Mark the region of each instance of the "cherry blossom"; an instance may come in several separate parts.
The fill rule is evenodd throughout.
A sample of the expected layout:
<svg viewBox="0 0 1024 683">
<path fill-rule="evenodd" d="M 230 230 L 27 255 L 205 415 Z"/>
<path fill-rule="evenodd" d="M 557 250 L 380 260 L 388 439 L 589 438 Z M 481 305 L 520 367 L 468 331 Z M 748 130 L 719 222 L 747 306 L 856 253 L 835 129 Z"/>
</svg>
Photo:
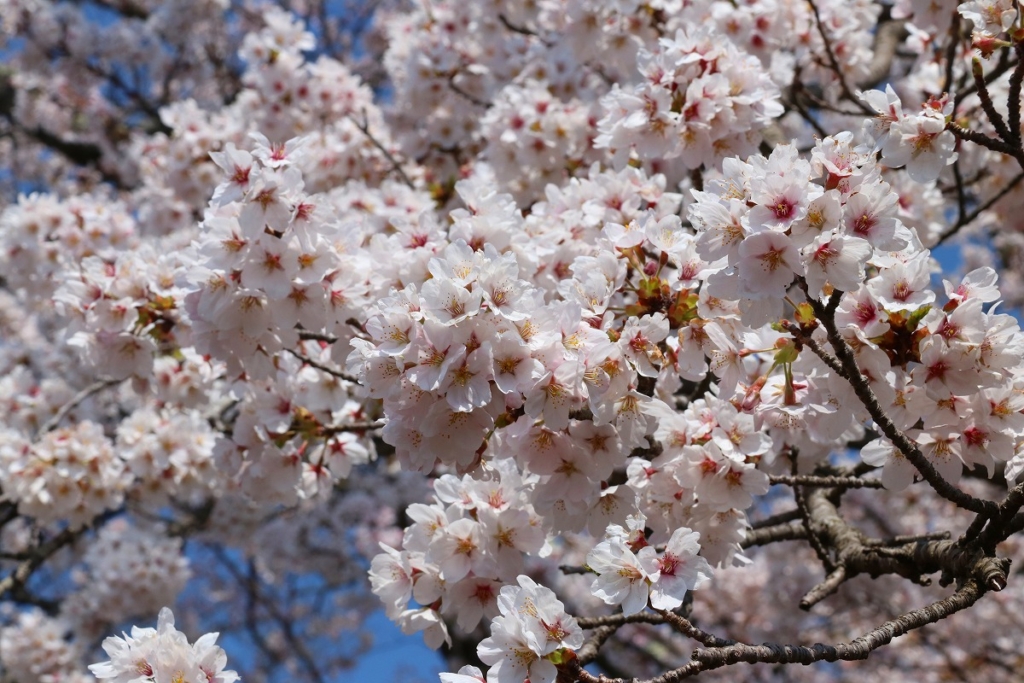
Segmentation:
<svg viewBox="0 0 1024 683">
<path fill-rule="evenodd" d="M 91 665 L 92 676 L 117 682 L 233 683 L 215 633 L 189 644 L 166 604 L 192 629 L 221 630 L 244 677 L 325 679 L 369 648 L 365 620 L 380 609 L 402 631 L 451 658 L 475 649 L 482 665 L 440 675 L 446 683 L 626 680 L 729 679 L 731 662 L 752 662 L 751 678 L 942 680 L 968 672 L 997 683 L 1013 680 L 1020 648 L 1010 637 L 1022 590 L 1007 564 L 1018 555 L 1024 444 L 1024 337 L 1017 317 L 1024 298 L 1019 97 L 1019 7 L 1009 2 L 682 2 L 321 2 L 238 8 L 217 0 L 84 4 L 37 0 L 0 5 L 0 30 L 9 66 L 0 77 L 4 207 L 0 212 L 0 586 L 0 657 L 9 679 L 85 681 L 90 647 L 122 622 L 159 620 L 103 642 L 109 661 Z M 886 648 L 863 634 L 916 630 L 926 629 Z M 779 671 L 788 659 L 841 662 Z"/>
</svg>

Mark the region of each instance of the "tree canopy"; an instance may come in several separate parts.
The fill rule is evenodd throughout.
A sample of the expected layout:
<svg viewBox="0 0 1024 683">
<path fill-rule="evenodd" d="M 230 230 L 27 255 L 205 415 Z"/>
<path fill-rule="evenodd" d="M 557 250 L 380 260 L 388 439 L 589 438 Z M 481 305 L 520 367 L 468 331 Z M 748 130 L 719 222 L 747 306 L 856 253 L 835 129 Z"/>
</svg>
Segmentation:
<svg viewBox="0 0 1024 683">
<path fill-rule="evenodd" d="M 1024 273 L 1023 12 L 1011 0 L 731 0 L 281 0 L 0 0 L 0 636 L 2 683 L 214 683 L 340 680 L 374 642 L 367 619 L 378 611 L 446 658 L 443 683 L 674 683 L 682 681 L 1020 680 L 1023 584 L 1011 569 L 1024 531 Z"/>
</svg>

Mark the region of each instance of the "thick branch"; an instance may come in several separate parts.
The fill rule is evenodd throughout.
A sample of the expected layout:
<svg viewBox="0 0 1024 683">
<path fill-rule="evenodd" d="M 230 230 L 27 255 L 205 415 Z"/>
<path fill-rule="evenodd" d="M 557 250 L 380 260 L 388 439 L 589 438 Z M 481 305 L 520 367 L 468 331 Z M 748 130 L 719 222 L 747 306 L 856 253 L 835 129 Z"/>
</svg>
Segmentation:
<svg viewBox="0 0 1024 683">
<path fill-rule="evenodd" d="M 985 82 L 981 64 L 976 57 L 972 63 L 972 73 L 982 107 L 997 133 L 1007 144 L 1013 144 L 1013 138 L 1009 129 L 1008 129 L 1005 121 L 998 111 L 996 110 Z"/>
<path fill-rule="evenodd" d="M 888 76 L 899 45 L 907 34 L 905 20 L 890 20 L 879 23 L 874 35 L 873 44 L 873 55 L 866 74 L 857 84 L 860 89 L 870 89 L 882 83 Z"/>
<path fill-rule="evenodd" d="M 597 627 L 591 637 L 586 640 L 583 645 L 576 653 L 578 661 L 580 665 L 585 665 L 597 659 L 600 653 L 601 646 L 618 630 L 617 626 L 609 625 Z"/>
<path fill-rule="evenodd" d="M 803 524 L 802 520 L 794 520 L 784 524 L 748 530 L 740 546 L 744 549 L 783 541 L 807 539 L 807 531 Z"/>
<path fill-rule="evenodd" d="M 911 631 L 936 622 L 973 605 L 983 596 L 985 589 L 972 579 L 968 581 L 952 595 L 920 609 L 909 612 L 886 622 L 851 642 L 828 645 L 817 643 L 811 646 L 769 643 L 758 645 L 738 643 L 723 646 L 694 649 L 691 661 L 684 666 L 642 683 L 674 683 L 702 672 L 737 663 L 809 664 L 820 661 L 849 661 L 866 659 L 871 652 L 889 643 L 894 639 Z M 577 666 L 573 672 L 576 680 L 586 683 L 628 683 L 623 679 L 611 679 L 593 676 Z"/>
<path fill-rule="evenodd" d="M 1022 83 L 1024 79 L 1024 44 L 1018 42 L 1015 47 L 1017 59 L 1017 64 L 1010 78 L 1008 96 L 1008 122 L 1010 138 L 1006 141 L 1019 149 L 1021 145 L 1020 127 L 1021 123 L 1021 107 L 1020 102 Z"/>
<path fill-rule="evenodd" d="M 838 577 L 833 574 L 820 586 L 809 592 L 801 606 L 806 609 L 835 590 L 842 581 L 862 573 L 875 577 L 884 574 L 896 574 L 919 583 L 928 583 L 927 574 L 942 572 L 940 582 L 945 585 L 955 580 L 974 580 L 989 590 L 1001 590 L 1006 584 L 1010 560 L 989 556 L 977 548 L 964 546 L 952 540 L 917 540 L 897 545 L 879 545 L 851 526 L 841 517 L 827 490 L 817 488 L 807 495 L 808 518 L 813 534 L 832 552 L 837 570 L 842 567 L 844 575 Z"/>
<path fill-rule="evenodd" d="M 851 642 L 831 646 L 818 643 L 811 646 L 767 644 L 757 646 L 738 644 L 723 648 L 713 648 L 694 650 L 693 659 L 701 664 L 701 670 L 708 670 L 739 662 L 754 663 L 795 663 L 808 664 L 819 661 L 859 660 L 866 659 L 872 651 L 889 643 L 895 638 L 920 627 L 936 622 L 977 602 L 985 592 L 975 581 L 969 581 L 953 595 L 920 609 L 908 613 L 887 622 Z M 659 683 L 668 683 L 668 678 Z"/>
<path fill-rule="evenodd" d="M 770 483 L 791 486 L 852 488 L 883 488 L 881 481 L 851 477 L 817 476 L 808 475 L 788 476 L 777 475 L 779 476 L 770 476 Z"/>
<path fill-rule="evenodd" d="M 30 556 L 20 564 L 9 574 L 0 580 L 0 598 L 4 597 L 8 592 L 17 592 L 21 590 L 35 571 L 50 557 L 63 547 L 76 538 L 77 534 L 69 529 L 64 529 L 54 537 L 32 550 Z"/>
<path fill-rule="evenodd" d="M 1021 156 L 1020 151 L 1015 149 L 1001 140 L 976 131 L 970 130 L 962 127 L 952 122 L 946 123 L 946 129 L 953 133 L 957 138 L 969 141 L 993 151 L 1013 157 L 1019 160 Z"/>
</svg>

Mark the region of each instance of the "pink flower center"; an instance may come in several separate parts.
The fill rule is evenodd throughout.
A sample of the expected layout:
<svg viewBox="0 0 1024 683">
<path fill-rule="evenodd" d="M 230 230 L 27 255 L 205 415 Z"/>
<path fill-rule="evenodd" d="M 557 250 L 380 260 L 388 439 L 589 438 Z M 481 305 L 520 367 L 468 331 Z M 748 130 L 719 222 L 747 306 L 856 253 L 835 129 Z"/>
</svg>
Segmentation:
<svg viewBox="0 0 1024 683">
<path fill-rule="evenodd" d="M 854 233 L 861 236 L 868 236 L 877 223 L 876 218 L 870 214 L 864 213 L 854 220 L 853 227 Z"/>
<path fill-rule="evenodd" d="M 791 218 L 794 212 L 795 203 L 784 197 L 779 197 L 769 208 L 774 214 L 777 219 L 784 220 Z"/>
<path fill-rule="evenodd" d="M 892 295 L 894 299 L 905 302 L 913 293 L 908 283 L 904 280 L 898 280 L 893 286 L 892 291 Z"/>
</svg>

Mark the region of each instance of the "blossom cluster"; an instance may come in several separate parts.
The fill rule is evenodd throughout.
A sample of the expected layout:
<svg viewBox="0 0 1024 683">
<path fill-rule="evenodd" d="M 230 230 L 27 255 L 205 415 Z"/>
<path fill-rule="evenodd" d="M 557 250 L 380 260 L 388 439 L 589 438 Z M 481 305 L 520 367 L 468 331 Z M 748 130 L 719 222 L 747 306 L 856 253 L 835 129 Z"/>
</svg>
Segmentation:
<svg viewBox="0 0 1024 683">
<path fill-rule="evenodd" d="M 223 486 L 222 475 L 214 466 L 213 452 L 215 437 L 209 425 L 197 411 L 159 412 L 143 407 L 119 424 L 116 445 L 139 487 L 149 489 L 144 497 L 145 503 L 156 507 L 172 496 L 178 501 L 193 505 L 200 505 L 207 495 Z"/>
<path fill-rule="evenodd" d="M 74 528 L 81 528 L 102 512 L 120 507 L 131 480 L 123 459 L 116 452 L 100 425 L 94 422 L 82 421 L 72 428 L 61 428 L 47 433 L 34 443 L 9 429 L 0 435 L 0 472 L 3 478 L 5 495 L 17 503 L 19 511 L 45 524 L 65 520 Z"/>
<path fill-rule="evenodd" d="M 524 554 L 539 555 L 545 551 L 546 533 L 530 501 L 534 477 L 524 477 L 510 460 L 501 460 L 488 469 L 486 478 L 442 476 L 434 482 L 436 500 L 432 505 L 412 504 L 405 512 L 412 523 L 405 531 L 400 551 L 386 545 L 371 563 L 370 577 L 373 590 L 384 603 L 387 614 L 407 632 L 423 631 L 427 643 L 433 648 L 450 639 L 443 615 L 453 616 L 462 632 L 471 632 L 482 619 L 496 616 L 499 605 L 499 590 L 524 570 Z"/>
<path fill-rule="evenodd" d="M 73 392 L 67 380 L 62 378 L 47 377 L 38 382 L 31 369 L 24 366 L 11 364 L 9 371 L 0 381 L 0 405 L 2 409 L 3 421 L 6 426 L 23 434 L 34 433 L 72 399 Z M 87 417 L 84 410 L 79 412 L 78 417 Z"/>
<path fill-rule="evenodd" d="M 948 302 L 939 310 L 930 283 L 929 253 L 896 215 L 897 198 L 871 161 L 849 145 L 849 135 L 823 139 L 813 152 L 810 164 L 779 146 L 768 160 L 752 158 L 745 164 L 726 164 L 724 179 L 696 197 L 689 213 L 699 228 L 698 254 L 727 259 L 729 279 L 708 278 L 709 294 L 738 301 L 742 320 L 753 325 L 779 319 L 787 291 L 799 276 L 811 297 L 840 295 L 835 321 L 857 352 L 858 363 L 882 404 L 901 429 L 911 429 L 922 419 L 924 430 L 911 432 L 936 467 L 955 482 L 964 464 L 992 467 L 1013 457 L 1021 432 L 1017 419 L 1016 374 L 999 372 L 1018 351 L 1023 338 L 1014 317 L 982 308 L 998 298 L 994 270 L 984 269 L 968 274 L 961 284 L 946 283 Z M 784 334 L 769 346 L 778 349 L 773 370 L 781 366 L 782 374 L 767 372 L 746 389 L 743 402 L 775 427 L 790 430 L 807 428 L 818 443 L 827 443 L 853 428 L 865 411 L 844 380 L 826 380 L 830 374 L 806 348 L 791 360 Z M 900 468 L 886 466 L 885 481 L 899 489 L 909 484 L 912 468 L 889 444 L 887 451 Z M 889 462 L 872 447 L 863 456 L 874 464 Z M 717 371 L 724 387 L 732 384 L 729 372 Z M 809 172 L 822 174 L 822 186 L 811 182 Z"/>
<path fill-rule="evenodd" d="M 583 643 L 583 633 L 574 618 L 566 613 L 562 602 L 557 599 L 553 591 L 537 584 L 527 576 L 519 575 L 518 586 L 504 586 L 498 597 L 499 614 L 491 622 L 491 635 L 478 645 L 478 654 L 482 662 L 489 665 L 488 683 L 516 683 L 527 679 L 540 683 L 554 683 L 557 673 L 556 663 L 560 663 L 564 652 L 580 648 Z"/>
<path fill-rule="evenodd" d="M 188 340 L 188 326 L 181 326 L 179 306 L 183 293 L 178 284 L 176 273 L 186 262 L 173 251 L 173 242 L 169 239 L 164 245 L 169 251 L 159 252 L 148 244 L 106 259 L 92 255 L 81 260 L 76 269 L 65 271 L 63 281 L 53 296 L 58 311 L 67 321 L 68 344 L 77 349 L 98 374 L 116 379 L 152 377 L 154 360 L 162 353 L 177 349 Z"/>
<path fill-rule="evenodd" d="M 891 167 L 905 167 L 910 177 L 921 184 L 936 180 L 945 167 L 955 162 L 959 155 L 955 152 L 956 141 L 952 132 L 946 130 L 947 121 L 952 112 L 953 102 L 946 96 L 935 98 L 926 103 L 919 114 L 905 114 L 902 109 L 902 103 L 890 85 L 885 92 L 872 91 L 862 94 L 863 100 L 877 112 L 878 116 L 869 122 L 868 129 L 875 141 L 875 151 L 881 151 L 882 162 Z"/>
<path fill-rule="evenodd" d="M 146 683 L 179 680 L 192 682 L 233 683 L 239 678 L 235 671 L 226 669 L 227 656 L 216 643 L 219 633 L 209 633 L 190 644 L 185 634 L 176 629 L 172 612 L 166 607 L 160 610 L 157 628 L 132 627 L 131 634 L 106 638 L 103 642 L 103 648 L 110 660 L 90 665 L 89 669 L 97 679 L 121 683 L 136 681 Z"/>
<path fill-rule="evenodd" d="M 562 177 L 597 160 L 590 149 L 590 142 L 597 134 L 593 122 L 596 116 L 595 107 L 577 100 L 565 102 L 553 96 L 545 82 L 531 81 L 521 85 L 514 84 L 502 89 L 480 123 L 481 133 L 487 143 L 481 155 L 493 168 L 497 180 L 519 200 L 536 196 L 549 184 L 561 181 Z"/>
<path fill-rule="evenodd" d="M 3 663 L 5 673 L 22 681 L 68 681 L 72 683 L 88 683 L 91 679 L 80 663 L 82 654 L 79 646 L 64 637 L 70 626 L 65 619 L 49 617 L 41 609 L 30 609 L 17 614 L 10 624 L 0 629 L 0 659 Z"/>
<path fill-rule="evenodd" d="M 296 346 L 299 330 L 336 336 L 344 342 L 355 334 L 348 320 L 355 318 L 369 301 L 370 256 L 361 250 L 364 240 L 386 225 L 374 226 L 370 220 L 357 220 L 350 209 L 352 200 L 346 192 L 330 195 L 305 193 L 304 175 L 299 168 L 313 142 L 308 138 L 296 138 L 284 143 L 272 143 L 261 135 L 253 135 L 253 152 L 229 145 L 225 151 L 211 154 L 224 173 L 204 220 L 189 277 L 194 286 L 184 302 L 194 327 L 196 348 L 226 361 L 231 376 L 242 372 L 241 359 L 247 359 L 246 374 L 258 379 L 272 372 L 274 355 L 282 349 Z M 262 369 L 251 366 L 253 354 L 266 360 Z"/>
<path fill-rule="evenodd" d="M 838 5 L 831 3 L 816 3 L 813 9 L 809 3 L 780 3 L 769 0 L 749 0 L 734 6 L 728 2 L 693 3 L 684 8 L 680 18 L 686 25 L 697 26 L 713 24 L 720 34 L 728 36 L 737 47 L 759 58 L 780 87 L 790 83 L 798 71 L 800 81 L 820 86 L 827 97 L 841 97 L 841 78 L 857 83 L 868 73 L 873 55 L 872 34 L 878 23 L 880 6 L 866 0 L 855 0 Z M 820 56 L 825 50 L 822 30 L 826 33 L 837 68 L 821 63 Z"/>
<path fill-rule="evenodd" d="M 1011 221 L 1021 201 L 1000 195 L 1017 174 L 1016 158 L 956 140 L 964 131 L 1005 137 L 967 69 L 968 41 L 950 28 L 955 2 L 835 3 L 665 0 L 382 3 L 353 60 L 341 63 L 326 18 L 276 7 L 237 11 L 207 0 L 186 1 L 176 13 L 148 0 L 109 9 L 133 14 L 104 41 L 75 5 L 34 0 L 0 5 L 0 36 L 26 52 L 0 85 L 13 93 L 0 153 L 9 154 L 14 181 L 45 177 L 53 192 L 23 196 L 0 212 L 0 489 L 19 516 L 2 529 L 5 545 L 28 553 L 41 536 L 63 528 L 84 540 L 53 562 L 71 573 L 57 618 L 31 610 L 1 615 L 0 654 L 7 674 L 26 681 L 78 680 L 81 643 L 110 625 L 171 603 L 200 564 L 185 561 L 178 532 L 239 549 L 260 581 L 277 582 L 303 570 L 344 586 L 366 573 L 388 616 L 435 648 L 490 621 L 490 634 L 477 649 L 489 683 L 554 682 L 584 643 L 574 612 L 673 610 L 712 579 L 728 584 L 773 476 L 809 473 L 859 441 L 859 456 L 893 492 L 910 487 L 918 471 L 870 419 L 882 411 L 948 484 L 959 484 L 966 468 L 1024 478 L 1024 338 L 1004 293 L 1024 290 L 1012 269 L 997 277 L 993 252 L 965 248 L 966 271 L 935 292 L 933 247 L 956 232 Z M 233 683 L 214 634 L 190 645 L 164 609 L 157 626 L 105 641 L 110 662 L 92 666 L 93 675 L 119 683 Z M 1006 62 L 991 57 L 1015 38 L 1018 7 L 1003 0 L 971 0 L 957 9 L 973 26 L 990 96 L 1016 93 Z M 150 76 L 127 84 L 121 60 L 137 60 Z M 996 239 L 1003 259 L 1024 241 L 1008 229 Z M 578 565 L 567 577 L 544 574 L 542 561 Z M 486 677 L 471 666 L 443 681 L 475 683 Z M 156 515 L 190 520 L 174 527 L 138 523 Z M 879 63 L 896 18 L 900 24 L 893 55 Z M 875 401 L 850 385 L 860 372 Z"/>
<path fill-rule="evenodd" d="M 0 258 L 4 268 L 4 276 L 12 288 L 31 294 L 37 306 L 45 302 L 59 281 L 58 275 L 87 257 L 112 258 L 117 252 L 137 245 L 135 224 L 123 203 L 84 195 L 63 200 L 48 194 L 19 195 L 17 203 L 7 207 L 0 214 Z"/>
<path fill-rule="evenodd" d="M 628 518 L 628 529 L 617 525 L 609 525 L 605 540 L 598 544 L 587 556 L 587 566 L 599 575 L 592 584 L 592 593 L 609 604 L 621 604 L 624 615 L 630 615 L 641 611 L 649 602 L 654 609 L 671 610 L 680 606 L 687 591 L 699 588 L 711 578 L 711 569 L 706 559 L 698 555 L 700 534 L 682 526 L 675 530 L 660 554 L 647 542 L 643 528 L 645 520 L 642 515 Z"/>
<path fill-rule="evenodd" d="M 611 148 L 620 164 L 632 152 L 642 159 L 663 158 L 669 160 L 678 158 L 687 170 L 712 164 L 720 157 L 749 154 L 760 143 L 759 130 L 782 112 L 777 85 L 768 77 L 757 58 L 737 49 L 728 38 L 702 27 L 678 31 L 674 37 L 660 39 L 657 52 L 641 51 L 637 59 L 643 81 L 631 91 L 616 87 L 601 101 L 608 114 L 598 124 L 599 135 L 595 141 L 595 146 Z"/>
</svg>

